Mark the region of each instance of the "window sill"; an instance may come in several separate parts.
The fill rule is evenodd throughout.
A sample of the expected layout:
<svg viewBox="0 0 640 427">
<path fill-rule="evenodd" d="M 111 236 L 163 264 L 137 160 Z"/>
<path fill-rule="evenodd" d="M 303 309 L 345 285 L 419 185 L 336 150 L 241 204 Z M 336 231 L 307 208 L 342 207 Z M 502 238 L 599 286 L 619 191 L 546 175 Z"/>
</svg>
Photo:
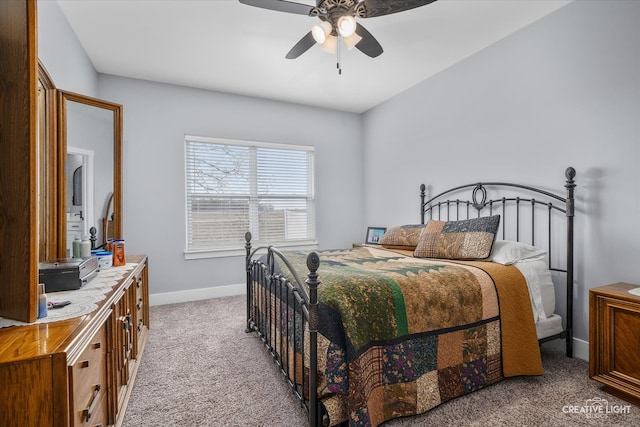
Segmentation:
<svg viewBox="0 0 640 427">
<path fill-rule="evenodd" d="M 242 248 L 243 249 L 227 249 L 205 250 L 200 250 L 184 251 L 184 259 L 187 260 L 206 259 L 211 258 L 218 258 L 246 256 L 246 249 Z M 318 243 L 314 241 L 309 243 L 294 243 L 273 245 L 280 250 L 314 250 L 318 248 Z M 258 247 L 266 246 L 262 244 L 255 245 L 252 245 L 252 250 Z"/>
</svg>

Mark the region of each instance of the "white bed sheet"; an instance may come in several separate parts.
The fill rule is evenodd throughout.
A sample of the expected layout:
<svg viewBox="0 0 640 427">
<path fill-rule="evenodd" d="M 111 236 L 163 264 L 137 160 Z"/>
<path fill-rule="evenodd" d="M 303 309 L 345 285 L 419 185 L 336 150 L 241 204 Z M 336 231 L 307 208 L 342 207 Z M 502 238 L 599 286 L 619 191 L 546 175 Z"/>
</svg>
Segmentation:
<svg viewBox="0 0 640 427">
<path fill-rule="evenodd" d="M 517 267 L 524 276 L 526 280 L 530 295 L 535 323 L 540 319 L 544 319 L 554 314 L 555 306 L 555 290 L 549 269 L 545 261 L 539 260 L 531 259 L 516 262 L 513 265 Z"/>
<path fill-rule="evenodd" d="M 554 335 L 563 331 L 562 321 L 562 317 L 555 313 L 555 287 L 551 277 L 551 274 L 545 261 L 541 260 L 524 260 L 513 263 L 521 272 L 525 278 L 529 289 L 536 327 L 537 334 L 539 339 Z"/>
<path fill-rule="evenodd" d="M 563 331 L 562 318 L 557 314 L 552 314 L 551 316 L 544 319 L 539 319 L 536 323 L 536 328 L 538 339 L 545 338 L 559 333 Z"/>
</svg>

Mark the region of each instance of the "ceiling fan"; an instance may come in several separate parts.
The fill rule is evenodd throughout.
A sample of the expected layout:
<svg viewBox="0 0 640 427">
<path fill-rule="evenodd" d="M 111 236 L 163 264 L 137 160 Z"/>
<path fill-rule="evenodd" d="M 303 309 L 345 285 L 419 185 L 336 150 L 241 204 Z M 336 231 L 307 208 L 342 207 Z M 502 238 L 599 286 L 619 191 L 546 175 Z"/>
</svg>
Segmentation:
<svg viewBox="0 0 640 427">
<path fill-rule="evenodd" d="M 301 55 L 317 43 L 321 45 L 323 50 L 333 53 L 339 50 L 339 39 L 342 38 L 349 49 L 354 47 L 370 57 L 374 58 L 383 53 L 382 45 L 361 25 L 354 20 L 358 18 L 367 18 L 381 16 L 416 8 L 433 2 L 436 0 L 316 0 L 316 7 L 284 0 L 239 0 L 242 4 L 278 11 L 305 15 L 319 18 L 322 22 L 312 27 L 311 31 L 298 41 L 286 55 L 286 59 L 295 59 Z"/>
</svg>

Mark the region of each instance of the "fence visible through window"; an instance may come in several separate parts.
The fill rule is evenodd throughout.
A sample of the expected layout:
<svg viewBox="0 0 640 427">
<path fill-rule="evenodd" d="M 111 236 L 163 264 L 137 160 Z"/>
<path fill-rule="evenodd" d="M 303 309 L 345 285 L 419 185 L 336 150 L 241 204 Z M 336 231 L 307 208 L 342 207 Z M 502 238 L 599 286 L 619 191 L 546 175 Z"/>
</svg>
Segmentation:
<svg viewBox="0 0 640 427">
<path fill-rule="evenodd" d="M 251 230 L 255 243 L 266 242 L 270 244 L 306 244 L 315 242 L 314 157 L 314 147 L 217 139 L 213 138 L 185 136 L 185 146 L 187 251 L 199 251 L 241 248 L 244 244 L 244 233 Z"/>
</svg>

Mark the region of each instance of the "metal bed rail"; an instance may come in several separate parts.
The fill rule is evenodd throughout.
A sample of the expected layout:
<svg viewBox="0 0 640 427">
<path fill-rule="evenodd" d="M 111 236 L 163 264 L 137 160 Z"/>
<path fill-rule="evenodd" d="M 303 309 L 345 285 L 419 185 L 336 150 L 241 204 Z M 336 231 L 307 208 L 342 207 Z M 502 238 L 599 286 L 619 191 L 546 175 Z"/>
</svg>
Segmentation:
<svg viewBox="0 0 640 427">
<path fill-rule="evenodd" d="M 251 249 L 251 233 L 247 232 L 245 236 L 247 287 L 247 323 L 245 332 L 256 332 L 273 358 L 281 373 L 285 378 L 293 393 L 308 412 L 311 426 L 323 425 L 328 419 L 317 395 L 318 371 L 317 337 L 318 331 L 318 304 L 317 291 L 320 284 L 317 273 L 320 258 L 316 252 L 311 252 L 307 257 L 308 276 L 304 282 L 308 289 L 308 293 L 294 268 L 280 251 L 273 246 Z M 285 265 L 293 278 L 293 282 L 282 272 L 280 265 Z M 256 256 L 266 250 L 266 259 Z M 308 332 L 308 349 L 305 345 L 305 336 Z M 309 366 L 305 368 L 305 362 L 307 355 L 309 359 Z"/>
</svg>

